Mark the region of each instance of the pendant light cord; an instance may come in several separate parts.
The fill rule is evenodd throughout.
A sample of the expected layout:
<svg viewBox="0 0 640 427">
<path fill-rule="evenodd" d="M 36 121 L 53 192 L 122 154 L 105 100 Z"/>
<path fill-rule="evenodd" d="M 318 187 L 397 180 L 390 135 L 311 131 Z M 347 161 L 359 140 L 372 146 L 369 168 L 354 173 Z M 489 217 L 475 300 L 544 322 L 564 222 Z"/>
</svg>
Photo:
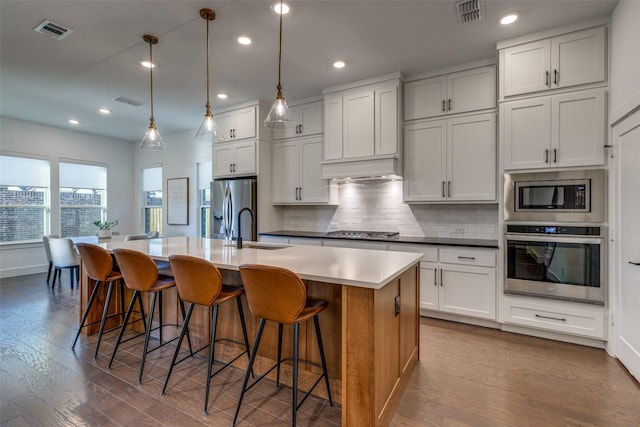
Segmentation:
<svg viewBox="0 0 640 427">
<path fill-rule="evenodd" d="M 150 99 L 151 103 L 150 107 L 151 113 L 150 121 L 153 125 L 154 123 L 154 112 L 153 107 L 154 103 L 153 96 L 153 68 L 154 66 L 152 58 L 152 44 L 153 44 L 152 40 L 149 40 L 149 47 L 150 53 L 149 57 L 150 67 Z"/>
<path fill-rule="evenodd" d="M 208 115 L 210 115 L 210 100 L 209 95 L 210 91 L 209 72 L 210 74 L 209 63 L 209 20 L 207 17 L 206 22 L 206 51 L 207 49 L 206 56 L 206 88 L 207 92 L 206 113 Z"/>
<path fill-rule="evenodd" d="M 281 91 L 281 72 L 282 50 L 282 36 L 283 8 L 283 4 L 282 0 L 280 0 L 280 10 L 279 33 L 279 48 L 278 71 L 278 83 L 277 87 L 278 91 L 277 95 L 277 99 L 282 99 L 283 97 Z"/>
</svg>

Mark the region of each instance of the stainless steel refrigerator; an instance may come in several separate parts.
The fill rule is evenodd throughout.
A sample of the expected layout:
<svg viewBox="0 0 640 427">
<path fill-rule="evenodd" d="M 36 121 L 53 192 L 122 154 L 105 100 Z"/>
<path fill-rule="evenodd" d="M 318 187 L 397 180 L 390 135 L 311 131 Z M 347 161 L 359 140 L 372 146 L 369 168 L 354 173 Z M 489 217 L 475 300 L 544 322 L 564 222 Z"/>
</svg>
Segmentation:
<svg viewBox="0 0 640 427">
<path fill-rule="evenodd" d="M 235 240 L 238 235 L 238 214 L 243 208 L 247 207 L 251 209 L 255 221 L 252 221 L 251 216 L 247 211 L 242 214 L 240 227 L 242 234 L 242 239 L 246 241 L 257 241 L 257 180 L 254 176 L 249 178 L 227 179 L 217 179 L 211 183 L 212 206 L 211 210 L 212 238 L 218 238 L 222 239 L 227 238 Z"/>
</svg>

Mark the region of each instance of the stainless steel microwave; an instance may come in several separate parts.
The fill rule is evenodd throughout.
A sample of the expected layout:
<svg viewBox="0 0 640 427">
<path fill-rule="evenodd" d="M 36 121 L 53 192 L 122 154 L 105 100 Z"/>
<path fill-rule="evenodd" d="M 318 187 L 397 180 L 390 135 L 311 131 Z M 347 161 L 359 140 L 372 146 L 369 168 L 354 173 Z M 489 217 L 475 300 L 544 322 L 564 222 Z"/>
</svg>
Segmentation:
<svg viewBox="0 0 640 427">
<path fill-rule="evenodd" d="M 605 193 L 605 172 L 601 170 L 541 172 L 505 175 L 505 221 L 547 222 L 567 222 L 600 223 L 605 221 L 606 202 Z"/>
</svg>

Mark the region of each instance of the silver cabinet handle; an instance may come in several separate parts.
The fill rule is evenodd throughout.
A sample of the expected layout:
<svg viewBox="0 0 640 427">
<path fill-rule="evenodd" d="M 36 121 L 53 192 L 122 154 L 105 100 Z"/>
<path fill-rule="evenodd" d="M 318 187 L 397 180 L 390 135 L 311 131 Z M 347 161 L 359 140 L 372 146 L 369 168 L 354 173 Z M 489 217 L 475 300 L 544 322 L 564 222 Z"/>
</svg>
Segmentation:
<svg viewBox="0 0 640 427">
<path fill-rule="evenodd" d="M 445 100 L 442 100 L 442 111 L 445 112 L 446 110 L 445 104 Z"/>
<path fill-rule="evenodd" d="M 636 266 L 640 266 L 640 262 L 629 261 L 629 264 L 631 264 Z"/>
<path fill-rule="evenodd" d="M 550 86 L 550 75 L 549 71 L 545 71 L 545 82 L 546 86 Z"/>
<path fill-rule="evenodd" d="M 448 197 L 451 197 L 451 181 L 447 181 L 447 191 Z"/>
<path fill-rule="evenodd" d="M 451 99 L 448 99 L 448 111 L 452 110 L 451 109 Z"/>
<path fill-rule="evenodd" d="M 442 196 L 443 198 L 446 197 L 445 194 L 445 181 L 442 181 Z"/>
<path fill-rule="evenodd" d="M 554 159 L 553 162 L 556 163 L 557 163 L 557 150 L 555 147 L 553 150 L 554 155 Z"/>
<path fill-rule="evenodd" d="M 476 259 L 475 257 L 463 256 L 458 256 L 458 259 L 464 260 L 468 260 L 475 261 Z"/>
<path fill-rule="evenodd" d="M 554 69 L 554 83 L 555 85 L 559 85 L 558 80 L 558 78 L 559 74 L 557 69 Z"/>
<path fill-rule="evenodd" d="M 547 149 L 545 149 L 545 163 L 548 163 L 549 161 L 549 150 Z"/>
<path fill-rule="evenodd" d="M 548 316 L 538 315 L 540 314 L 535 314 L 535 317 L 540 318 L 546 319 L 555 320 L 566 322 L 566 319 L 564 318 L 560 318 Z"/>
</svg>

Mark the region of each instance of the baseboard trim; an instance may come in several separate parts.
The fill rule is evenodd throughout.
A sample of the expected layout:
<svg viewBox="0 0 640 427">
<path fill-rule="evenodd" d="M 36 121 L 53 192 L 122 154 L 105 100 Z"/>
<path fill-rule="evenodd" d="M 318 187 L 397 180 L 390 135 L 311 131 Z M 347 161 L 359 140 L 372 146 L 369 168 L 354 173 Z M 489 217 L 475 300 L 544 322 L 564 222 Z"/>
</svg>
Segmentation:
<svg viewBox="0 0 640 427">
<path fill-rule="evenodd" d="M 13 268 L 9 268 L 0 270 L 0 278 L 6 278 L 26 275 L 47 272 L 48 270 L 48 265 L 33 265 L 35 266 L 30 266 Z"/>
<path fill-rule="evenodd" d="M 506 332 L 516 333 L 526 335 L 532 336 L 575 344 L 605 349 L 606 341 L 558 333 L 531 328 L 507 324 L 502 324 L 501 329 Z"/>
</svg>

